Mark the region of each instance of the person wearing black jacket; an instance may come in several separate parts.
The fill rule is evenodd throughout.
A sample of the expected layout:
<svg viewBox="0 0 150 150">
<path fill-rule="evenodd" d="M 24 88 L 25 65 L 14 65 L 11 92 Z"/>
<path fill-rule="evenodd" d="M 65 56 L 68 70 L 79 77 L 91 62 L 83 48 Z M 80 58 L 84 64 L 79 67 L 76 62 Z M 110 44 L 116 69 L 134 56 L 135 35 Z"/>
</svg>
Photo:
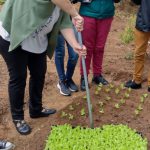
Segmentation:
<svg viewBox="0 0 150 150">
<path fill-rule="evenodd" d="M 144 68 L 145 56 L 148 45 L 148 43 L 150 36 L 150 0 L 132 0 L 135 4 L 140 5 L 137 16 L 135 30 L 135 48 L 134 65 L 133 80 L 129 80 L 126 84 L 125 86 L 129 88 L 136 89 L 140 89 L 142 86 L 142 75 Z M 150 92 L 150 74 L 149 72 L 148 79 L 148 92 Z"/>
</svg>

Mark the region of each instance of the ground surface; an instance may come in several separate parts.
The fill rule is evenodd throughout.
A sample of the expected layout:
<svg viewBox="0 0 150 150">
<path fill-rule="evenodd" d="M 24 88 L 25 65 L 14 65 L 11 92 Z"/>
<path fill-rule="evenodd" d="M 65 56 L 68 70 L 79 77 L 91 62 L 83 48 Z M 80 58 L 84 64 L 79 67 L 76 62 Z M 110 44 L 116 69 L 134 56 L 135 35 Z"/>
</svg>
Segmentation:
<svg viewBox="0 0 150 150">
<path fill-rule="evenodd" d="M 50 125 L 66 123 L 66 122 L 71 123 L 74 125 L 80 124 L 85 126 L 88 124 L 88 120 L 87 115 L 82 117 L 78 114 L 82 108 L 82 106 L 86 108 L 85 101 L 82 100 L 82 97 L 86 94 L 82 92 L 73 93 L 71 97 L 64 97 L 60 95 L 56 86 L 58 80 L 54 63 L 54 60 L 48 60 L 48 70 L 46 75 L 46 79 L 45 86 L 43 94 L 43 100 L 44 106 L 57 108 L 59 112 L 55 115 L 45 118 L 33 120 L 29 118 L 28 111 L 28 90 L 26 90 L 25 103 L 25 118 L 32 128 L 32 133 L 27 136 L 20 136 L 16 131 L 11 121 L 8 98 L 7 87 L 8 73 L 5 64 L 3 60 L 0 55 L 0 139 L 7 139 L 13 142 L 16 146 L 15 150 L 43 150 L 44 144 L 45 146 L 45 141 L 50 129 Z M 131 92 L 130 97 L 125 105 L 120 108 L 119 110 L 114 108 L 114 104 L 121 98 L 121 96 L 117 98 L 114 93 L 110 94 L 114 101 L 112 102 L 107 102 L 105 109 L 105 113 L 101 115 L 98 111 L 97 106 L 98 101 L 105 101 L 104 98 L 106 96 L 106 92 L 102 91 L 100 96 L 95 96 L 94 92 L 96 87 L 90 83 L 91 88 L 91 92 L 92 102 L 95 109 L 93 113 L 94 117 L 95 126 L 100 126 L 104 124 L 108 124 L 112 123 L 116 124 L 121 123 L 127 124 L 131 127 L 136 129 L 140 132 L 150 140 L 150 119 L 149 121 L 150 115 L 149 111 L 150 106 L 149 97 L 144 104 L 143 110 L 139 117 L 135 118 L 134 115 L 134 110 L 137 106 L 140 99 L 140 95 L 147 92 L 147 81 L 146 77 L 148 73 L 147 72 L 150 61 L 149 57 L 146 57 L 146 62 L 145 69 L 143 77 L 143 87 L 141 90 L 133 91 Z M 111 31 L 109 35 L 106 47 L 104 60 L 103 71 L 104 76 L 111 82 L 113 82 L 116 86 L 121 83 L 126 81 L 132 77 L 133 64 L 133 60 L 128 60 L 124 58 L 128 53 L 133 51 L 134 47 L 133 43 L 126 45 L 122 44 L 120 39 L 120 35 L 126 25 L 128 17 L 127 13 L 131 8 L 126 9 L 128 10 L 121 11 L 119 8 L 119 13 L 116 18 L 115 16 Z M 71 102 L 74 107 L 77 103 L 81 103 L 72 113 L 75 117 L 73 121 L 60 117 L 62 110 L 68 112 L 68 106 Z M 79 69 L 79 64 L 78 64 L 75 71 L 74 78 L 75 82 L 79 85 L 80 80 Z M 88 81 L 91 81 L 91 74 Z"/>
</svg>

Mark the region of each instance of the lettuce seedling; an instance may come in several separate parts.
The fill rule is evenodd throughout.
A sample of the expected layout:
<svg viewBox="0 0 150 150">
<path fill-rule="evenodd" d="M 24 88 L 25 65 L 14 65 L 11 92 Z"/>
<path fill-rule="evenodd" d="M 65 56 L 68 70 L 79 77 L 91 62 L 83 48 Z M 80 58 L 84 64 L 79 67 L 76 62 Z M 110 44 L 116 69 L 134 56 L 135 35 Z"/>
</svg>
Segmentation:
<svg viewBox="0 0 150 150">
<path fill-rule="evenodd" d="M 80 112 L 81 116 L 85 116 L 85 109 L 83 107 Z"/>
<path fill-rule="evenodd" d="M 118 109 L 120 108 L 120 106 L 117 102 L 117 104 L 115 104 L 115 108 Z"/>
<path fill-rule="evenodd" d="M 87 100 L 87 96 L 86 95 L 82 98 L 85 100 Z"/>
<path fill-rule="evenodd" d="M 143 108 L 141 104 L 139 104 L 138 108 L 136 109 L 140 111 L 144 109 Z"/>
<path fill-rule="evenodd" d="M 104 105 L 104 103 L 100 101 L 98 103 L 100 107 L 103 107 Z"/>
<path fill-rule="evenodd" d="M 69 107 L 69 110 L 73 111 L 74 109 L 74 108 L 71 104 Z"/>
<path fill-rule="evenodd" d="M 102 88 L 103 86 L 103 84 L 101 82 L 98 86 Z"/>
<path fill-rule="evenodd" d="M 142 97 L 147 98 L 148 96 L 148 94 L 146 93 L 142 95 L 144 96 Z"/>
<path fill-rule="evenodd" d="M 126 91 L 124 95 L 126 99 L 128 99 L 130 95 L 129 95 Z"/>
<path fill-rule="evenodd" d="M 136 116 L 140 114 L 140 112 L 137 108 L 134 112 Z"/>
<path fill-rule="evenodd" d="M 104 113 L 104 109 L 102 108 L 100 108 L 99 112 L 103 114 Z"/>
<path fill-rule="evenodd" d="M 110 82 L 109 86 L 112 90 L 115 86 L 111 83 Z"/>
<path fill-rule="evenodd" d="M 123 91 L 125 88 L 125 87 L 124 83 L 122 83 L 121 82 L 120 87 Z"/>
<path fill-rule="evenodd" d="M 126 100 L 125 102 L 125 99 L 122 98 L 120 101 L 120 104 L 125 104 Z"/>
<path fill-rule="evenodd" d="M 128 92 L 131 92 L 133 90 L 130 88 L 128 88 Z"/>
<path fill-rule="evenodd" d="M 101 87 L 97 86 L 96 90 L 99 91 L 103 90 L 102 89 Z"/>
<path fill-rule="evenodd" d="M 63 118 L 67 116 L 68 114 L 63 111 L 62 110 L 61 117 Z"/>
<path fill-rule="evenodd" d="M 74 118 L 75 117 L 71 114 L 69 114 L 69 120 L 73 120 Z"/>
<path fill-rule="evenodd" d="M 118 89 L 117 87 L 115 90 L 116 95 L 118 95 L 120 91 L 119 87 Z"/>
<path fill-rule="evenodd" d="M 95 95 L 98 95 L 99 93 L 100 92 L 96 90 L 95 93 Z"/>
<path fill-rule="evenodd" d="M 144 103 L 145 100 L 143 96 L 140 97 L 140 102 L 143 103 Z"/>
<path fill-rule="evenodd" d="M 107 96 L 106 99 L 106 101 L 110 101 L 111 99 L 111 97 Z"/>
<path fill-rule="evenodd" d="M 105 92 L 109 93 L 110 92 L 110 88 L 107 88 L 106 87 Z"/>
</svg>

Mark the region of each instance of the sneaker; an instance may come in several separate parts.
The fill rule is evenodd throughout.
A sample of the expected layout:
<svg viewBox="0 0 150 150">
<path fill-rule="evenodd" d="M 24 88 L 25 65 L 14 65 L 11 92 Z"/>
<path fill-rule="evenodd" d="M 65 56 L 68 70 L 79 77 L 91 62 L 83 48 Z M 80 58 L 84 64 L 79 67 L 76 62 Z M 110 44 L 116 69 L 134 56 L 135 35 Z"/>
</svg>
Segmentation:
<svg viewBox="0 0 150 150">
<path fill-rule="evenodd" d="M 15 145 L 9 142 L 4 140 L 0 140 L 0 150 L 9 150 L 14 149 Z"/>
<path fill-rule="evenodd" d="M 110 83 L 101 75 L 98 76 L 95 76 L 93 77 L 92 82 L 93 82 L 98 85 L 101 84 L 106 85 Z"/>
<path fill-rule="evenodd" d="M 148 92 L 150 92 L 150 86 L 148 86 Z"/>
<path fill-rule="evenodd" d="M 133 89 L 138 89 L 142 88 L 141 83 L 140 84 L 134 83 L 136 82 L 132 80 L 128 80 L 130 81 L 126 82 L 125 87 Z"/>
<path fill-rule="evenodd" d="M 60 91 L 60 95 L 61 94 L 65 96 L 70 96 L 71 94 L 71 92 L 68 87 L 65 81 L 59 81 L 59 84 L 58 82 L 57 86 Z"/>
<path fill-rule="evenodd" d="M 17 131 L 22 135 L 27 135 L 31 133 L 31 129 L 29 125 L 23 120 L 13 120 L 15 126 Z"/>
<path fill-rule="evenodd" d="M 71 78 L 70 80 L 66 80 L 67 85 L 70 91 L 73 92 L 77 92 L 78 91 L 78 87 L 77 86 Z"/>
</svg>

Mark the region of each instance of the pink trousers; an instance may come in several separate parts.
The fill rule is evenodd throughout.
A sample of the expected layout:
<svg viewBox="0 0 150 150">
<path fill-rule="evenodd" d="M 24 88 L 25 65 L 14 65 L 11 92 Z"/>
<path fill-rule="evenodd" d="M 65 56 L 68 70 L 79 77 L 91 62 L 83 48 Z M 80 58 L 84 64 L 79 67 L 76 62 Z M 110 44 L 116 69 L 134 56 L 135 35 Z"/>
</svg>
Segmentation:
<svg viewBox="0 0 150 150">
<path fill-rule="evenodd" d="M 84 15 L 84 29 L 82 32 L 83 43 L 87 48 L 86 64 L 87 74 L 89 74 L 90 67 L 91 63 L 91 59 L 92 61 L 93 75 L 96 76 L 100 75 L 102 72 L 102 65 L 103 59 L 104 49 L 108 34 L 110 30 L 111 25 L 113 18 L 114 17 L 103 19 L 97 19 L 89 17 L 85 17 Z M 83 74 L 82 62 L 80 58 L 80 72 L 82 76 Z"/>
</svg>

